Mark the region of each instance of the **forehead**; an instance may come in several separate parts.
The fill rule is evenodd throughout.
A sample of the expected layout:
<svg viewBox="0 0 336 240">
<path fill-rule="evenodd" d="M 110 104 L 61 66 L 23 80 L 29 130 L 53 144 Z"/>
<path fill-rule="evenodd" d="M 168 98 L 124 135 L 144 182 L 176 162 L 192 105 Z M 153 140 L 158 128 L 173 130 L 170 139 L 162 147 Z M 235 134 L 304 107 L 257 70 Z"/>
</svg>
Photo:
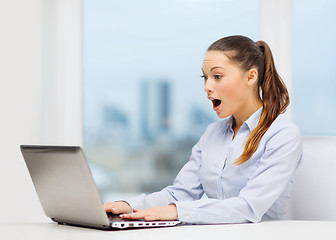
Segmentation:
<svg viewBox="0 0 336 240">
<path fill-rule="evenodd" d="M 228 67 L 230 65 L 232 65 L 232 63 L 226 54 L 228 54 L 220 51 L 207 51 L 203 60 L 203 69 L 211 67 L 210 68 L 215 65 L 217 66 L 226 67 L 224 66 Z"/>
</svg>

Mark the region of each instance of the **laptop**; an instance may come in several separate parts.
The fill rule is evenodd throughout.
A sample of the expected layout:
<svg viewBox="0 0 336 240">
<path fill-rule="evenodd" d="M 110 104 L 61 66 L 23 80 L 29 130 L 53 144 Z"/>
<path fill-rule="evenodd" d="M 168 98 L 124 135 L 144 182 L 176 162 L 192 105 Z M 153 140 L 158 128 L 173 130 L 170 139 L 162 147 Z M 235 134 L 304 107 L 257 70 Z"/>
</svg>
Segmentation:
<svg viewBox="0 0 336 240">
<path fill-rule="evenodd" d="M 181 225 L 181 221 L 156 221 L 134 220 L 126 220 L 122 219 L 117 215 L 105 212 L 104 208 L 82 148 L 78 146 L 52 146 L 30 145 L 21 145 L 20 148 L 27 166 L 29 172 L 45 214 L 53 221 L 61 224 L 103 229 L 107 230 L 133 228 L 160 227 Z"/>
</svg>

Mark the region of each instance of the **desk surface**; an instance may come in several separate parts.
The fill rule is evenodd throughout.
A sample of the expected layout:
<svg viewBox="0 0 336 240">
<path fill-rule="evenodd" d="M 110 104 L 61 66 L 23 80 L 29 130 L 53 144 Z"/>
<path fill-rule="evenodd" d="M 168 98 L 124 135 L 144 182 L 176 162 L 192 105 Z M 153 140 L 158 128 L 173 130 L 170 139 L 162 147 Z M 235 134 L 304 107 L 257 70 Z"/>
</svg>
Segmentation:
<svg viewBox="0 0 336 240">
<path fill-rule="evenodd" d="M 235 224 L 213 225 L 202 225 L 167 227 L 163 228 L 141 229 L 137 229 L 117 231 L 106 231 L 76 227 L 59 225 L 55 223 L 48 222 L 42 223 L 0 223 L 0 239 L 11 239 L 15 240 L 22 239 L 28 240 L 33 239 L 46 239 L 50 240 L 73 239 L 92 239 L 96 240 L 103 239 L 116 240 L 120 239 L 125 240 L 137 239 L 155 240 L 196 239 L 202 239 L 213 238 L 218 239 L 261 240 L 266 239 L 278 240 L 319 239 L 329 239 L 336 240 L 336 222 L 299 221 L 273 221 L 271 222 L 263 222 L 255 224 Z"/>
</svg>

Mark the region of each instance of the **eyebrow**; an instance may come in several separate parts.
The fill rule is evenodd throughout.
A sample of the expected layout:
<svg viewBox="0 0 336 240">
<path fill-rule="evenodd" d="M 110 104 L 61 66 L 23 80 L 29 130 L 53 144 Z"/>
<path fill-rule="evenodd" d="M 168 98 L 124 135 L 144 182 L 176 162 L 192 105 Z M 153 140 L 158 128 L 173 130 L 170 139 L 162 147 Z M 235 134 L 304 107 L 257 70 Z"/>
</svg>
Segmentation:
<svg viewBox="0 0 336 240">
<path fill-rule="evenodd" d="M 216 66 L 210 69 L 210 71 L 212 71 L 217 68 L 220 68 L 225 70 L 225 68 L 218 66 Z M 204 72 L 203 68 L 200 69 Z"/>
<path fill-rule="evenodd" d="M 216 68 L 220 68 L 224 69 L 225 68 L 218 66 L 216 66 L 212 68 L 211 67 L 210 71 L 214 70 Z"/>
</svg>

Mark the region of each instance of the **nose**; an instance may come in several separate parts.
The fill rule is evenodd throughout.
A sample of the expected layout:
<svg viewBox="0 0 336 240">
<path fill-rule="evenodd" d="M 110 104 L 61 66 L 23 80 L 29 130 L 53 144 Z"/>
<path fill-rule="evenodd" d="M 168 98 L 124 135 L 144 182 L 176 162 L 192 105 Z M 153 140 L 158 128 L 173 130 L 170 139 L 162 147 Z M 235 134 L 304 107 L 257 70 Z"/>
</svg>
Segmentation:
<svg viewBox="0 0 336 240">
<path fill-rule="evenodd" d="M 208 79 L 206 82 L 205 80 L 204 87 L 204 91 L 209 94 L 210 93 L 214 92 L 213 91 L 213 87 L 210 81 Z"/>
</svg>

